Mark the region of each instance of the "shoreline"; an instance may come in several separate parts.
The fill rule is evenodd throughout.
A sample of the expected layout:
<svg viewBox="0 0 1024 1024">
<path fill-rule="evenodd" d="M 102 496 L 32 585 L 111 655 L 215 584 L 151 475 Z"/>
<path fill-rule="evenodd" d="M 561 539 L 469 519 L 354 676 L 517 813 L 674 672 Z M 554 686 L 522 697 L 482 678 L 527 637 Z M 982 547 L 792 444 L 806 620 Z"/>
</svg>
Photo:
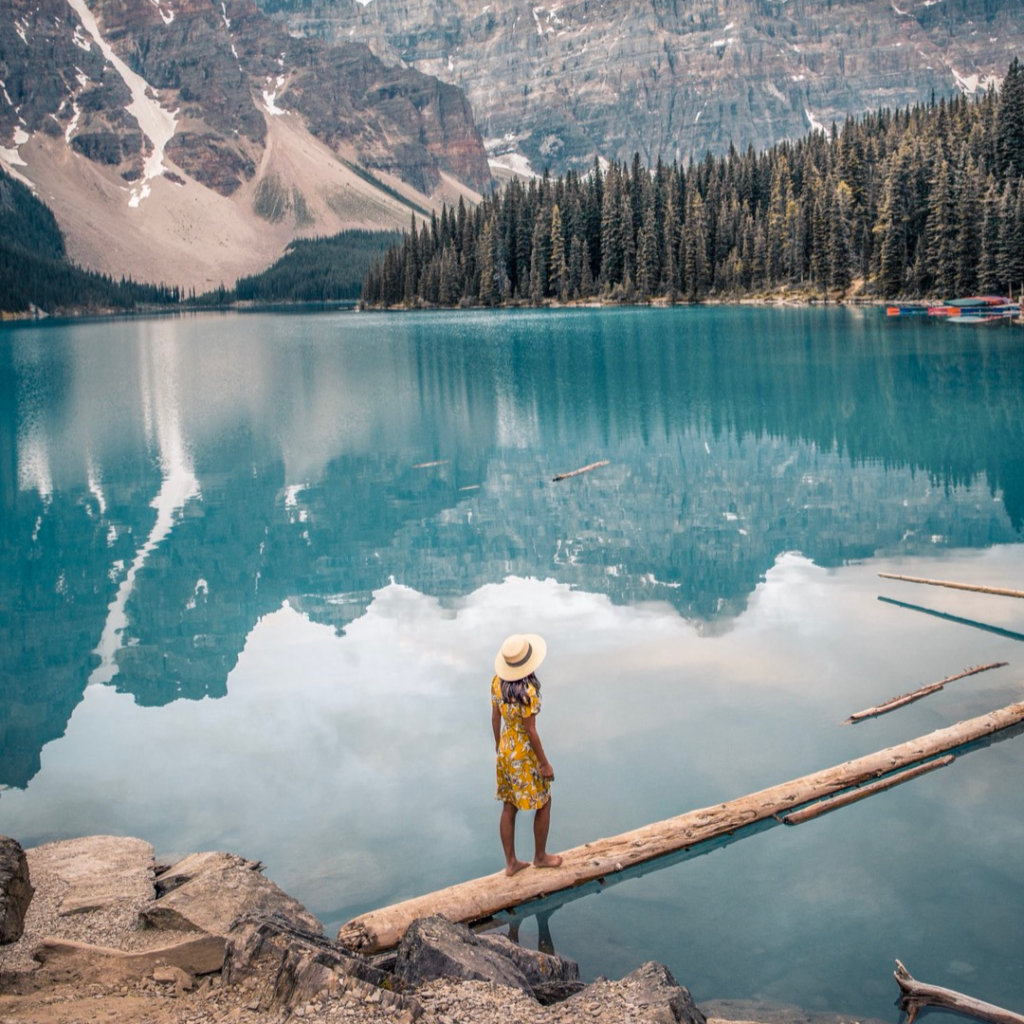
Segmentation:
<svg viewBox="0 0 1024 1024">
<path fill-rule="evenodd" d="M 324 935 L 318 920 L 262 874 L 262 865 L 227 853 L 192 854 L 170 866 L 158 863 L 148 842 L 126 837 L 94 836 L 45 844 L 22 853 L 33 892 L 18 939 L 0 946 L 0 1019 L 7 1024 L 59 1024 L 102 1019 L 108 1024 L 281 1024 L 294 1018 L 326 1024 L 569 1024 L 582 1020 L 595 1024 L 724 1024 L 755 1019 L 766 1024 L 852 1024 L 854 1017 L 736 1000 L 716 1000 L 701 1009 L 664 966 L 648 961 L 617 982 L 602 978 L 583 984 L 574 961 L 522 947 L 499 933 L 478 934 L 440 918 L 420 919 L 395 953 L 386 958 L 365 958 Z M 0 918 L 8 902 L 8 888 L 0 890 Z"/>
</svg>

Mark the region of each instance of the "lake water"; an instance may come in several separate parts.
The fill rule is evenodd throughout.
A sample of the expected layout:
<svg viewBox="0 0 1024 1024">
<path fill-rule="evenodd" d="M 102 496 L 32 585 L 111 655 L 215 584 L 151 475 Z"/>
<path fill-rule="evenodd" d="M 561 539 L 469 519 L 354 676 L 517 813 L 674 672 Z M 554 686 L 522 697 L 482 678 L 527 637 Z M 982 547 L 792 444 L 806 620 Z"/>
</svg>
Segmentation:
<svg viewBox="0 0 1024 1024">
<path fill-rule="evenodd" d="M 428 314 L 225 315 L 4 327 L 0 334 L 0 830 L 27 844 L 97 832 L 140 835 L 167 861 L 195 849 L 226 849 L 265 862 L 266 872 L 334 931 L 352 915 L 500 868 L 488 694 L 494 655 L 506 633 L 537 630 L 548 638 L 540 731 L 556 772 L 551 849 L 562 849 L 777 784 L 1021 699 L 1024 603 L 878 579 L 886 571 L 1020 589 L 1024 575 L 1024 340 L 1019 329 L 957 330 L 943 323 L 887 321 L 879 310 L 677 309 Z M 1024 1012 L 1024 737 L 968 752 L 946 769 L 797 828 L 774 827 L 518 919 L 524 944 L 547 936 L 590 977 L 620 976 L 649 958 L 665 962 L 703 1006 L 728 998 L 895 1021 L 895 957 L 916 976 Z M 880 719 L 844 728 L 848 714 L 975 664 L 1011 662 Z M 552 476 L 601 460 L 609 465 L 556 484 Z"/>
</svg>

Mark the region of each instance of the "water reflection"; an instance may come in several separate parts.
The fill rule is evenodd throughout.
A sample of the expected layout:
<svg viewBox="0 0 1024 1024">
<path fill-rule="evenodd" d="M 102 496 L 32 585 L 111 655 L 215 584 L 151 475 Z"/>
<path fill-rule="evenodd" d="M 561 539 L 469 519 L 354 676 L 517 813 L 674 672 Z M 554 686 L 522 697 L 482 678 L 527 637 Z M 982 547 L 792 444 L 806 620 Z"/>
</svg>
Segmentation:
<svg viewBox="0 0 1024 1024">
<path fill-rule="evenodd" d="M 11 329 L 0 336 L 0 493 L 4 497 L 1 564 L 4 711 L 0 724 L 0 782 L 23 787 L 38 769 L 40 746 L 62 732 L 87 683 L 110 683 L 145 706 L 222 694 L 253 625 L 288 602 L 313 620 L 341 630 L 365 613 L 371 594 L 392 579 L 449 602 L 508 576 L 547 577 L 621 602 L 666 601 L 709 633 L 727 629 L 781 551 L 798 550 L 825 567 L 887 551 L 908 554 L 1015 541 L 1024 515 L 1023 360 L 1003 334 L 953 341 L 922 326 L 904 330 L 834 311 L 683 310 L 432 317 L 230 317 Z M 601 457 L 609 467 L 557 485 L 550 477 Z"/>
</svg>

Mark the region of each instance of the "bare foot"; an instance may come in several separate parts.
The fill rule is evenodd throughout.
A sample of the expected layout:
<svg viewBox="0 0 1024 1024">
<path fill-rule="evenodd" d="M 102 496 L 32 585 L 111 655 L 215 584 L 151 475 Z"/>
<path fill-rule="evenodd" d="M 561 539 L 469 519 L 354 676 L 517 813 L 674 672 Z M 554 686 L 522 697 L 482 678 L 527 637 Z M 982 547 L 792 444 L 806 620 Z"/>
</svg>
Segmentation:
<svg viewBox="0 0 1024 1024">
<path fill-rule="evenodd" d="M 505 874 L 510 877 L 529 866 L 529 864 L 518 859 L 510 864 L 506 864 Z"/>
<path fill-rule="evenodd" d="M 546 868 L 554 868 L 560 866 L 562 862 L 562 857 L 558 855 L 545 854 L 543 857 L 537 858 L 532 862 L 535 867 Z"/>
</svg>

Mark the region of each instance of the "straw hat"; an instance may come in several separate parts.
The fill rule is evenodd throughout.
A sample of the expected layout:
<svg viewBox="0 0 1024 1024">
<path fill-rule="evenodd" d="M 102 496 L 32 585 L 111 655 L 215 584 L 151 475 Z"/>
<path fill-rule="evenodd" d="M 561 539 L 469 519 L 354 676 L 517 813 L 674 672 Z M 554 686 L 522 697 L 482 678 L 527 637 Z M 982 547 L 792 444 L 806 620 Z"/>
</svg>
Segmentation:
<svg viewBox="0 0 1024 1024">
<path fill-rule="evenodd" d="M 546 644 L 541 636 L 533 634 L 514 634 L 505 640 L 495 660 L 495 671 L 498 677 L 507 681 L 516 681 L 524 678 L 537 669 L 546 655 Z"/>
</svg>

